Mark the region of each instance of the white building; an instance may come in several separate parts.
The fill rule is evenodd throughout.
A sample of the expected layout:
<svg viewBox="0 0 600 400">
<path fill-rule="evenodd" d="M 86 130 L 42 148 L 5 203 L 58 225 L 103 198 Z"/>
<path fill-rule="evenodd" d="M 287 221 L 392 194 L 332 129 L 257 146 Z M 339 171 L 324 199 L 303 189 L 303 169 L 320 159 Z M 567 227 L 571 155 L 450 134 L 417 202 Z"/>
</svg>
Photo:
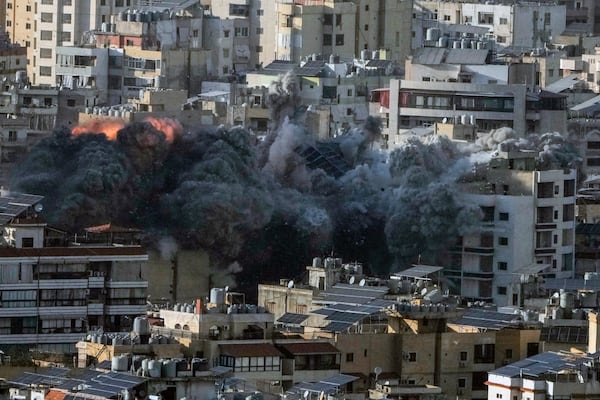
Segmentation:
<svg viewBox="0 0 600 400">
<path fill-rule="evenodd" d="M 469 34 L 474 32 L 481 33 L 477 28 L 485 28 L 489 36 L 495 39 L 496 43 L 501 47 L 509 46 L 531 48 L 543 48 L 566 29 L 566 6 L 547 1 L 535 2 L 520 1 L 510 2 L 493 0 L 484 2 L 478 1 L 448 1 L 416 0 L 413 15 L 413 27 L 414 35 L 412 45 L 413 49 L 421 47 L 427 36 L 427 29 L 436 28 L 449 35 L 456 33 L 462 33 Z M 459 28 L 455 25 L 466 25 L 466 28 Z"/>
<path fill-rule="evenodd" d="M 138 246 L 124 244 L 119 246 L 86 244 L 82 243 L 78 246 L 65 247 L 66 238 L 56 230 L 50 230 L 41 215 L 43 198 L 39 196 L 14 194 L 1 196 L 0 203 L 5 211 L 2 215 L 3 239 L 7 246 L 0 248 L 0 340 L 6 353 L 17 352 L 20 347 L 35 348 L 39 351 L 62 354 L 75 353 L 75 344 L 87 330 L 129 331 L 134 317 L 145 313 L 147 282 L 143 277 L 143 269 L 148 256 L 144 249 Z"/>
<path fill-rule="evenodd" d="M 480 232 L 464 236 L 457 247 L 448 276 L 453 281 L 464 298 L 493 302 L 499 306 L 522 305 L 526 296 L 527 285 L 539 272 L 548 277 L 567 278 L 573 277 L 574 266 L 575 202 L 576 171 L 569 169 L 536 169 L 535 153 L 519 152 L 502 153 L 491 161 L 489 169 L 462 186 L 466 199 L 480 206 L 484 215 Z"/>
</svg>

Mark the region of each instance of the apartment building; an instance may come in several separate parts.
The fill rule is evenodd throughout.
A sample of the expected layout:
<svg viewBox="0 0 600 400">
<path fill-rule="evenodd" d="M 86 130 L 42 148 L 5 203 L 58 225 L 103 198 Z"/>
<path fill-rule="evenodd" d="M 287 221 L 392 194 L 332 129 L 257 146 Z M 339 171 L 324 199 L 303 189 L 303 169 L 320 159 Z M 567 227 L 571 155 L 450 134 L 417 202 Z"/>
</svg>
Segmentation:
<svg viewBox="0 0 600 400">
<path fill-rule="evenodd" d="M 535 279 L 539 274 L 551 278 L 571 278 L 574 272 L 575 202 L 576 171 L 555 166 L 542 169 L 535 166 L 535 154 L 524 152 L 502 152 L 491 161 L 488 169 L 467 180 L 461 187 L 467 199 L 480 206 L 484 215 L 480 232 L 462 237 L 458 243 L 446 275 L 454 284 L 455 290 L 464 298 L 489 302 L 502 306 L 523 306 L 525 297 L 534 296 Z"/>
<path fill-rule="evenodd" d="M 149 259 L 144 249 L 131 243 L 128 238 L 101 245 L 77 242 L 78 246 L 68 246 L 69 240 L 58 231 L 49 229 L 41 214 L 43 209 L 41 196 L 14 194 L 5 194 L 0 199 L 3 206 L 3 239 L 7 246 L 0 249 L 0 287 L 2 294 L 0 312 L 0 341 L 3 345 L 3 351 L 14 354 L 24 348 L 46 353 L 75 354 L 75 343 L 89 330 L 119 331 L 130 328 L 133 317 L 145 313 L 147 281 L 143 277 L 144 263 Z"/>
<path fill-rule="evenodd" d="M 489 36 L 494 38 L 499 47 L 506 47 L 543 48 L 565 30 L 566 20 L 566 6 L 552 1 L 529 2 L 525 1 L 506 2 L 498 1 L 451 1 L 445 2 L 426 0 L 416 0 L 413 15 L 413 27 L 414 35 L 412 43 L 412 49 L 420 48 L 427 37 L 427 29 L 436 28 L 449 35 L 453 36 L 455 32 L 467 33 L 477 31 L 477 28 L 484 28 Z M 467 28 L 460 28 L 455 25 L 467 25 Z"/>
<path fill-rule="evenodd" d="M 500 84 L 486 83 L 414 81 L 391 79 L 389 88 L 373 89 L 370 101 L 370 115 L 380 115 L 384 122 L 384 146 L 391 148 L 402 141 L 402 132 L 415 127 L 428 126 L 441 122 L 475 126 L 477 131 L 488 131 L 502 127 L 510 127 L 518 132 L 529 133 L 562 132 L 566 130 L 566 96 L 542 91 L 528 92 L 525 84 Z"/>
</svg>

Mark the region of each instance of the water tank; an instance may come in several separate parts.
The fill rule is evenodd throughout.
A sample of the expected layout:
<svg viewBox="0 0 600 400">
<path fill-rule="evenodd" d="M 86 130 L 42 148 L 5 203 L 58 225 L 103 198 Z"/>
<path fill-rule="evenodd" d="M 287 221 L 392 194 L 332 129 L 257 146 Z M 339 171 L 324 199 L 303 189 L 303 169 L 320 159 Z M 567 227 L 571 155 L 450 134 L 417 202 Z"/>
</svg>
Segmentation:
<svg viewBox="0 0 600 400">
<path fill-rule="evenodd" d="M 466 125 L 468 122 L 468 116 L 466 115 L 461 115 L 460 123 L 463 125 Z"/>
<path fill-rule="evenodd" d="M 467 39 L 461 39 L 460 44 L 460 48 L 464 49 L 468 49 L 470 46 L 470 41 Z"/>
<path fill-rule="evenodd" d="M 475 115 L 470 115 L 470 124 L 472 125 L 476 125 L 476 120 Z"/>
<path fill-rule="evenodd" d="M 322 267 L 322 262 L 321 258 L 317 257 L 316 257 L 314 258 L 313 259 L 312 265 L 314 268 L 318 268 Z"/>
<path fill-rule="evenodd" d="M 592 281 L 599 280 L 600 278 L 600 274 L 599 274 L 596 272 L 586 272 L 584 275 L 584 280 L 588 281 Z"/>
<path fill-rule="evenodd" d="M 210 303 L 218 305 L 222 305 L 225 304 L 225 291 L 221 288 L 212 288 L 210 292 Z"/>
<path fill-rule="evenodd" d="M 133 21 L 133 14 L 131 10 L 128 10 L 126 13 L 126 20 L 129 22 Z"/>
<path fill-rule="evenodd" d="M 375 60 L 379 60 L 379 54 L 380 54 L 378 50 L 376 50 L 372 52 L 372 59 Z"/>
<path fill-rule="evenodd" d="M 101 32 L 107 32 L 107 23 L 105 22 L 104 21 L 101 25 Z"/>
<path fill-rule="evenodd" d="M 136 317 L 134 320 L 133 329 L 134 333 L 140 336 L 143 335 L 150 335 L 150 325 L 148 319 L 145 317 Z"/>
<path fill-rule="evenodd" d="M 360 54 L 361 56 L 361 60 L 369 60 L 371 55 L 371 52 L 369 50 L 363 49 Z"/>
<path fill-rule="evenodd" d="M 121 356 L 116 356 L 112 357 L 111 366 L 111 371 L 115 372 L 122 371 L 127 371 L 128 369 L 128 357 L 125 355 L 119 355 Z"/>
<path fill-rule="evenodd" d="M 462 43 L 458 40 L 454 40 L 452 44 L 452 48 L 456 49 L 460 48 L 461 44 Z"/>
<path fill-rule="evenodd" d="M 131 21 L 134 22 L 138 22 L 139 20 L 139 14 L 137 10 L 134 10 L 130 13 L 131 17 Z"/>
<path fill-rule="evenodd" d="M 439 28 L 431 27 L 433 28 L 428 28 L 426 32 L 426 40 L 429 41 L 436 41 L 440 38 L 441 34 L 441 32 Z"/>
<path fill-rule="evenodd" d="M 333 268 L 335 264 L 335 260 L 333 258 L 327 257 L 324 261 L 324 268 L 327 269 Z"/>
<path fill-rule="evenodd" d="M 560 307 L 562 308 L 569 309 L 573 309 L 575 304 L 575 297 L 573 293 L 568 292 L 564 292 L 560 294 Z"/>
<path fill-rule="evenodd" d="M 562 319 L 564 315 L 564 312 L 562 308 L 553 308 L 552 311 L 552 319 L 556 320 L 558 319 Z"/>
<path fill-rule="evenodd" d="M 168 344 L 169 341 L 168 337 L 164 336 L 159 336 L 159 344 Z"/>
<path fill-rule="evenodd" d="M 149 362 L 150 360 L 146 358 L 145 357 L 142 361 L 141 366 L 143 373 L 144 376 L 147 376 L 148 374 L 149 366 Z"/>
<path fill-rule="evenodd" d="M 444 48 L 446 48 L 448 45 L 448 38 L 445 36 L 443 36 L 438 39 L 437 47 Z"/>
<path fill-rule="evenodd" d="M 156 378 L 162 377 L 161 376 L 162 364 L 162 360 L 150 360 L 148 364 L 148 373 L 149 377 Z"/>
<path fill-rule="evenodd" d="M 584 320 L 585 318 L 585 313 L 583 309 L 575 309 L 574 311 L 573 309 L 572 319 L 577 320 Z"/>
<path fill-rule="evenodd" d="M 169 378 L 175 378 L 177 375 L 177 366 L 175 361 L 171 360 L 167 360 L 163 362 L 162 367 L 162 377 Z"/>
<path fill-rule="evenodd" d="M 121 21 L 126 21 L 127 19 L 126 13 L 122 11 L 118 13 L 118 19 Z"/>
</svg>

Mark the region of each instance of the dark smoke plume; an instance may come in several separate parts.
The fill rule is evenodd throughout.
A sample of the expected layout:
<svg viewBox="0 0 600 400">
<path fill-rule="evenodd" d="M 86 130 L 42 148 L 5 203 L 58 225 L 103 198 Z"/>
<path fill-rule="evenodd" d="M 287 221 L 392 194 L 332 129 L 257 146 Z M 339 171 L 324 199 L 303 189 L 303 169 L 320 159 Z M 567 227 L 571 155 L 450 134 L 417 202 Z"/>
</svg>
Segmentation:
<svg viewBox="0 0 600 400">
<path fill-rule="evenodd" d="M 370 117 L 365 124 L 329 141 L 327 145 L 337 150 L 340 165 L 348 167 L 340 174 L 335 175 L 309 165 L 298 150 L 305 147 L 320 148 L 303 124 L 298 86 L 293 76 L 287 76 L 274 84 L 269 99 L 272 112 L 271 132 L 261 141 L 250 132 L 240 127 L 201 129 L 167 139 L 164 133 L 147 123 L 130 124 L 118 132 L 116 141 L 96 132 L 73 135 L 68 130 L 59 130 L 35 146 L 23 165 L 16 169 L 11 189 L 46 196 L 46 215 L 51 223 L 72 231 L 110 221 L 144 228 L 150 238 L 174 238 L 174 247 L 206 249 L 211 256 L 211 263 L 229 271 L 242 269 L 242 281 L 255 291 L 254 282 L 299 274 L 310 257 L 334 253 L 340 257 L 362 261 L 374 272 L 385 273 L 393 269 L 401 269 L 420 259 L 424 262 L 437 262 L 436 255 L 454 240 L 455 236 L 476 228 L 481 217 L 479 210 L 463 200 L 456 186 L 457 180 L 471 169 L 471 159 L 445 137 L 432 137 L 426 140 L 410 139 L 396 150 L 386 152 L 373 148 L 381 133 L 381 121 Z M 556 136 L 541 137 L 531 148 L 539 148 L 543 160 L 569 164 L 569 155 L 563 154 L 564 145 Z M 497 141 L 507 146 L 521 146 L 519 141 L 507 142 L 508 136 Z M 498 150 L 490 138 L 487 145 L 480 145 L 481 150 Z"/>
</svg>

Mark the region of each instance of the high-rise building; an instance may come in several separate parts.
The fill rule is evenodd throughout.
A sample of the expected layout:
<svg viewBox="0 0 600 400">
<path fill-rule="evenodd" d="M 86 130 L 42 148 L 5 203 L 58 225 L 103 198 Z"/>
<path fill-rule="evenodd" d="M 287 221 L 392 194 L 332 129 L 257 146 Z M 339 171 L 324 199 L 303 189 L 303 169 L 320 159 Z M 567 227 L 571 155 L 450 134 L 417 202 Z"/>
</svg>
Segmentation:
<svg viewBox="0 0 600 400">
<path fill-rule="evenodd" d="M 457 246 L 447 275 L 461 296 L 468 299 L 492 302 L 500 306 L 522 306 L 526 297 L 533 294 L 537 275 L 555 278 L 572 278 L 574 273 L 575 193 L 577 171 L 573 169 L 564 169 L 557 166 L 536 167 L 536 152 L 502 152 L 490 162 L 490 167 L 481 173 L 475 172 L 474 177 L 463 184 L 462 188 L 468 201 L 480 205 L 483 215 L 481 230 L 461 238 Z"/>
</svg>

